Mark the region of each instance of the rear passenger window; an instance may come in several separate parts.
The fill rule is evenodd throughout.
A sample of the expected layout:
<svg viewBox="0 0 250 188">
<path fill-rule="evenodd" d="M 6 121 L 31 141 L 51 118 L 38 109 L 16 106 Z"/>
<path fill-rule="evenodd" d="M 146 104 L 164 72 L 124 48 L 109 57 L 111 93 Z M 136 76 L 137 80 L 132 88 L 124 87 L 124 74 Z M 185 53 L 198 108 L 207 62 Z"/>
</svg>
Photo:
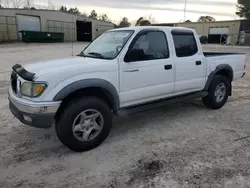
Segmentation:
<svg viewBox="0 0 250 188">
<path fill-rule="evenodd" d="M 195 55 L 198 51 L 198 49 L 196 41 L 193 35 L 173 35 L 173 38 L 175 46 L 176 53 L 177 57 L 185 57 Z"/>
</svg>

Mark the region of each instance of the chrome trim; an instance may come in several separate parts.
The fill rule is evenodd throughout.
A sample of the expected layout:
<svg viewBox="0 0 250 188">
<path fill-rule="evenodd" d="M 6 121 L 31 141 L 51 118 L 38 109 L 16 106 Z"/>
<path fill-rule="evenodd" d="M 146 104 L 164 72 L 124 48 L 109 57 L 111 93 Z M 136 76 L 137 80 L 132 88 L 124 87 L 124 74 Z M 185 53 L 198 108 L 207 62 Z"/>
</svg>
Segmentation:
<svg viewBox="0 0 250 188">
<path fill-rule="evenodd" d="M 19 98 L 15 96 L 8 93 L 8 97 L 10 102 L 19 110 L 22 112 L 23 112 L 31 114 L 39 114 L 52 113 L 56 113 L 61 103 L 60 101 L 52 102 L 35 102 L 29 101 L 25 99 Z"/>
</svg>

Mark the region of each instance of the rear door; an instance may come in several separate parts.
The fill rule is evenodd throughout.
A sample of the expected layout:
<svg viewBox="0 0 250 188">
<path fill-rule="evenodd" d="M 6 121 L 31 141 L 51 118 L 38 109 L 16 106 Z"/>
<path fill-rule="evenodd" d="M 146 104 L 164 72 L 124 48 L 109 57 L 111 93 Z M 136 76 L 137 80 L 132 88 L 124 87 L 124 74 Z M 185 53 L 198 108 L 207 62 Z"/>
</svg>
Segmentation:
<svg viewBox="0 0 250 188">
<path fill-rule="evenodd" d="M 141 103 L 143 103 L 158 99 L 163 98 L 173 93 L 174 89 L 174 71 L 171 58 L 170 57 L 169 48 L 166 35 L 164 31 L 158 30 L 143 30 L 136 35 L 128 49 L 124 51 L 124 55 L 121 55 L 119 60 L 120 66 L 120 96 L 121 106 L 123 107 Z"/>
<path fill-rule="evenodd" d="M 206 66 L 205 62 L 205 58 L 202 52 L 201 46 L 198 40 L 198 37 L 195 37 L 193 32 L 189 30 L 181 30 L 177 29 L 172 31 L 173 41 L 175 49 L 175 57 L 173 58 L 175 65 L 175 94 L 181 94 L 196 91 L 202 90 L 204 85 L 205 79 Z"/>
</svg>

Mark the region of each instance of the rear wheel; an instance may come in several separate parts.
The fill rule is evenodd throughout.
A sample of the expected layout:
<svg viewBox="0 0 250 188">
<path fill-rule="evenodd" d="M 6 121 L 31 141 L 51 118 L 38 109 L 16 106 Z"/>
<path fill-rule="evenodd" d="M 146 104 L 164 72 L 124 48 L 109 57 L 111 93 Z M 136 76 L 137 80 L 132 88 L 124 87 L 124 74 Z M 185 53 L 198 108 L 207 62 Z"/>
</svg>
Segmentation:
<svg viewBox="0 0 250 188">
<path fill-rule="evenodd" d="M 203 102 L 206 107 L 213 109 L 219 109 L 224 106 L 227 101 L 229 95 L 230 89 L 230 84 L 228 80 L 225 76 L 220 75 L 216 75 L 213 80 L 208 90 L 208 94 L 207 96 L 203 98 Z"/>
<path fill-rule="evenodd" d="M 67 105 L 56 124 L 56 129 L 57 135 L 60 141 L 66 146 L 72 150 L 79 152 L 86 151 L 94 148 L 100 145 L 108 136 L 112 126 L 112 114 L 111 110 L 105 102 L 98 98 L 94 97 L 86 97 L 84 98 L 74 99 Z"/>
</svg>

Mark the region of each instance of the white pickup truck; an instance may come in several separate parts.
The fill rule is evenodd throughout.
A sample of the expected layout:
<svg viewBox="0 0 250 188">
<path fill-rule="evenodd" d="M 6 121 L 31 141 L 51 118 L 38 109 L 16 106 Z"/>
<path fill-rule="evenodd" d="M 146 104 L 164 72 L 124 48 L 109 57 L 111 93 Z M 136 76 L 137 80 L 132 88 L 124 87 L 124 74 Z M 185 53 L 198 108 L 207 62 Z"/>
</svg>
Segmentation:
<svg viewBox="0 0 250 188">
<path fill-rule="evenodd" d="M 194 30 L 186 28 L 164 27 L 149 27 L 133 27 L 116 29 L 105 32 L 95 40 L 77 56 L 69 58 L 31 64 L 24 66 L 17 64 L 12 67 L 11 82 L 9 93 L 10 110 L 22 123 L 41 128 L 48 128 L 55 123 L 55 129 L 59 139 L 67 147 L 78 152 L 89 150 L 98 146 L 105 140 L 111 130 L 113 115 L 122 115 L 132 113 L 175 102 L 197 98 L 202 98 L 206 107 L 213 109 L 219 109 L 225 104 L 232 91 L 231 83 L 236 79 L 243 77 L 245 73 L 245 64 L 246 58 L 244 54 L 230 53 L 203 53 L 199 38 Z"/>
</svg>

